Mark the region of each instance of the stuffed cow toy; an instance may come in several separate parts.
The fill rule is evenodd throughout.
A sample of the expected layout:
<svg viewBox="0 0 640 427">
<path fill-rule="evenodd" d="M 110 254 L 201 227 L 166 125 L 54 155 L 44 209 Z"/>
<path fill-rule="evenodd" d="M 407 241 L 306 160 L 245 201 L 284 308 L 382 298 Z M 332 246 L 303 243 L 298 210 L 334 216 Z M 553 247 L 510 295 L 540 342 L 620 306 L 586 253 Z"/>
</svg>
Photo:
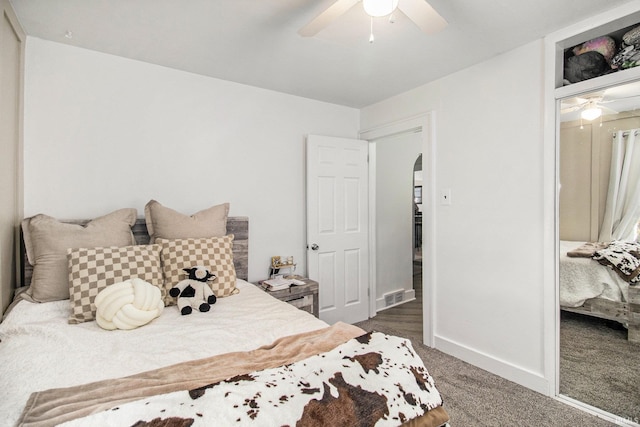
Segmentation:
<svg viewBox="0 0 640 427">
<path fill-rule="evenodd" d="M 189 315 L 195 308 L 201 312 L 206 312 L 210 310 L 210 306 L 214 304 L 217 299 L 207 282 L 210 280 L 214 280 L 217 276 L 202 266 L 182 269 L 188 274 L 188 278 L 181 281 L 172 287 L 169 292 L 170 296 L 177 298 L 177 305 L 182 315 Z"/>
</svg>

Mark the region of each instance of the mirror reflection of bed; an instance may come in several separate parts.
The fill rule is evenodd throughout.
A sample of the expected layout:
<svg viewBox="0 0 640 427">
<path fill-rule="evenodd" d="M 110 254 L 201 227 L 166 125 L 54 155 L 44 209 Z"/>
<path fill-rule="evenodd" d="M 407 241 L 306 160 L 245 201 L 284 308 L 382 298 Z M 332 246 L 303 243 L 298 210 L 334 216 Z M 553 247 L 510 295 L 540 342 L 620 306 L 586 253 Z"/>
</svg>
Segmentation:
<svg viewBox="0 0 640 427">
<path fill-rule="evenodd" d="M 559 188 L 559 212 L 560 352 L 559 365 L 561 394 L 630 420 L 640 420 L 640 286 L 634 283 L 640 279 L 640 246 L 637 242 L 640 215 L 640 83 L 633 83 L 562 100 L 560 107 Z M 599 100 L 600 116 L 589 121 L 580 114 L 592 105 L 589 100 Z"/>
</svg>

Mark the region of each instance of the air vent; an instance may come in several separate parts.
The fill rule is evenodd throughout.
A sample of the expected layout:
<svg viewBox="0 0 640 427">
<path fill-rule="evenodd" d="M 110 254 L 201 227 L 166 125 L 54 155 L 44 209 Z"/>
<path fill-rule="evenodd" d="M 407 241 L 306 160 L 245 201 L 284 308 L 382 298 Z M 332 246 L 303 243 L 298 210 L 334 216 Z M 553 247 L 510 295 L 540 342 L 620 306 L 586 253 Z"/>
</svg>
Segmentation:
<svg viewBox="0 0 640 427">
<path fill-rule="evenodd" d="M 403 301 L 404 293 L 403 291 L 398 291 L 400 292 L 395 293 L 395 303 L 398 303 Z"/>
<path fill-rule="evenodd" d="M 385 296 L 385 307 L 386 307 L 397 304 L 403 301 L 404 297 L 404 291 L 401 290 L 396 292 L 387 294 Z"/>
<path fill-rule="evenodd" d="M 385 295 L 385 306 L 389 306 L 394 304 L 395 303 L 395 299 L 394 294 L 389 294 Z"/>
</svg>

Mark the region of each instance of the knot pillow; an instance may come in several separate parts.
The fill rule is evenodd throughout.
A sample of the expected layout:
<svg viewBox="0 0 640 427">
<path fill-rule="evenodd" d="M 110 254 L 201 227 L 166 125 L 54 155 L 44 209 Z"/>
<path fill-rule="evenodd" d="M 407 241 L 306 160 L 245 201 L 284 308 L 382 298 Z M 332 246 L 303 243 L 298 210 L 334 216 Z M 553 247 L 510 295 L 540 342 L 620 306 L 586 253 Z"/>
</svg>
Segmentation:
<svg viewBox="0 0 640 427">
<path fill-rule="evenodd" d="M 129 280 L 111 285 L 99 292 L 95 299 L 96 310 L 96 320 L 99 326 L 107 330 L 121 329 L 128 330 L 143 326 L 160 315 L 164 307 L 160 289 L 139 278 L 134 278 Z"/>
</svg>

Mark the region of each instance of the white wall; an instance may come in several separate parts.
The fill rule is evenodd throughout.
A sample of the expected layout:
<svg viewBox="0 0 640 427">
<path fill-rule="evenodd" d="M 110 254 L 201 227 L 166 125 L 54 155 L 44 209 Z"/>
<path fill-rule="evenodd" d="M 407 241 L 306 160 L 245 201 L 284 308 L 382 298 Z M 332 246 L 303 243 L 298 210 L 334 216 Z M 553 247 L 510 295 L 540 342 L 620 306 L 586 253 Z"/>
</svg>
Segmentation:
<svg viewBox="0 0 640 427">
<path fill-rule="evenodd" d="M 250 249 L 249 280 L 257 280 L 266 276 L 271 255 L 293 255 L 298 262 L 298 272 L 306 273 L 304 206 L 304 137 L 308 133 L 356 138 L 360 120 L 358 110 L 237 84 L 30 37 L 27 41 L 25 79 L 25 216 L 42 212 L 58 218 L 91 218 L 122 207 L 134 207 L 142 217 L 145 203 L 151 198 L 186 214 L 223 202 L 231 202 L 231 215 L 250 217 Z"/>
<path fill-rule="evenodd" d="M 377 309 L 385 308 L 384 295 L 388 293 L 401 290 L 405 291 L 405 299 L 414 297 L 413 288 L 413 218 L 414 212 L 413 193 L 414 164 L 422 150 L 422 139 L 420 133 L 412 133 L 375 141 L 376 159 L 376 292 Z"/>
<path fill-rule="evenodd" d="M 544 393 L 549 393 L 549 378 L 545 378 L 543 298 L 543 116 L 543 41 L 536 41 L 482 63 L 361 110 L 361 128 L 368 129 L 430 111 L 435 111 L 435 193 L 439 195 L 441 189 L 451 189 L 451 206 L 436 204 L 435 221 L 435 344 L 440 349 L 524 385 Z"/>
</svg>

